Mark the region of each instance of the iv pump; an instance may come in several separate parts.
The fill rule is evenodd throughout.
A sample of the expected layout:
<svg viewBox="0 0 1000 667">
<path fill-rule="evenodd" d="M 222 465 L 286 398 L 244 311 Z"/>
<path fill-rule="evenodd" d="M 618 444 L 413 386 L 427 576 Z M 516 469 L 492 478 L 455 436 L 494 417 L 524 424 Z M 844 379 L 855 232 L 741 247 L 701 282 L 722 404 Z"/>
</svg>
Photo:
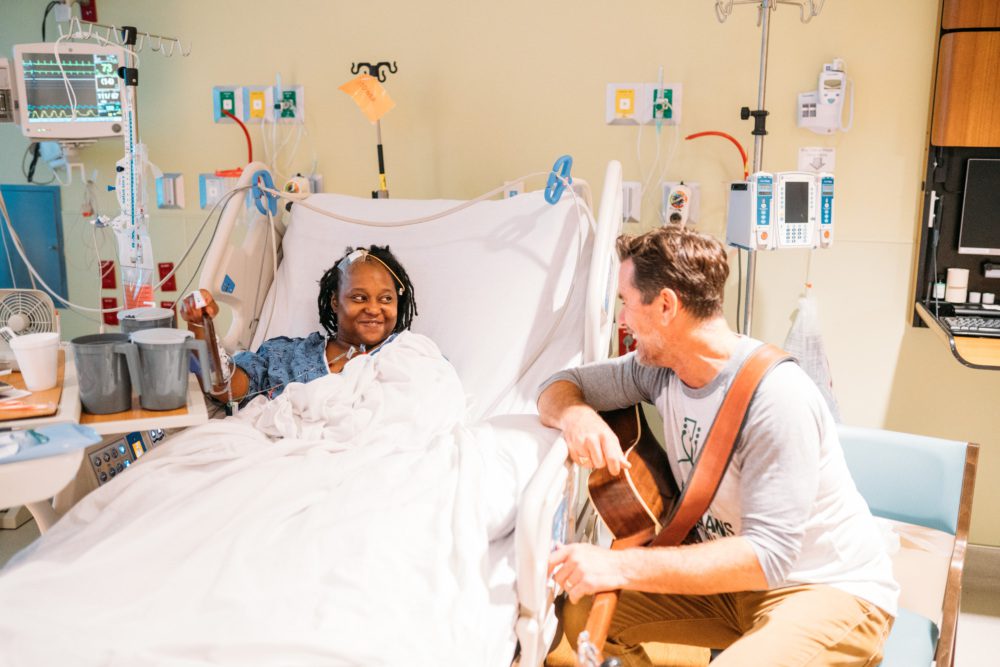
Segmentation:
<svg viewBox="0 0 1000 667">
<path fill-rule="evenodd" d="M 745 181 L 732 183 L 730 188 L 727 217 L 726 241 L 728 245 L 750 250 L 771 250 L 791 248 L 830 248 L 834 239 L 834 196 L 835 182 L 833 174 L 789 171 L 785 172 L 755 172 Z"/>
</svg>

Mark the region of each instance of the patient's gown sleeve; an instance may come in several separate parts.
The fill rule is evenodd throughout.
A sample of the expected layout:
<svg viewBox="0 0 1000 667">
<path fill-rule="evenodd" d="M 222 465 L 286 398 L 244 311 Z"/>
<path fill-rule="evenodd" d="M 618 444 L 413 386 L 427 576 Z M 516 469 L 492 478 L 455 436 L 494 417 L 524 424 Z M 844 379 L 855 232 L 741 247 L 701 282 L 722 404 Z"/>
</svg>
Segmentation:
<svg viewBox="0 0 1000 667">
<path fill-rule="evenodd" d="M 326 337 L 320 333 L 314 333 L 304 338 L 277 337 L 266 341 L 254 352 L 244 351 L 233 356 L 234 363 L 246 373 L 249 383 L 249 388 L 244 400 L 248 400 L 259 394 L 273 398 L 282 393 L 286 385 L 291 382 L 306 382 L 328 374 L 325 355 Z"/>
</svg>

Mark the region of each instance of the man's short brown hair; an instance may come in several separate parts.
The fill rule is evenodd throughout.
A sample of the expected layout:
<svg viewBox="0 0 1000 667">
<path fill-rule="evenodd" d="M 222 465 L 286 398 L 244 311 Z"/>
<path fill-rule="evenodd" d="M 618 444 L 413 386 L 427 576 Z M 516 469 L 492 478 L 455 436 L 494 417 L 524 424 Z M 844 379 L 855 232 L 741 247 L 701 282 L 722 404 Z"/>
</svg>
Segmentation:
<svg viewBox="0 0 1000 667">
<path fill-rule="evenodd" d="M 697 319 L 704 319 L 722 314 L 724 288 L 729 272 L 728 259 L 723 245 L 713 237 L 676 225 L 667 225 L 638 236 L 622 235 L 617 239 L 617 250 L 620 261 L 632 260 L 634 268 L 634 286 L 641 294 L 643 303 L 648 304 L 666 287 L 677 293 L 684 308 Z"/>
</svg>

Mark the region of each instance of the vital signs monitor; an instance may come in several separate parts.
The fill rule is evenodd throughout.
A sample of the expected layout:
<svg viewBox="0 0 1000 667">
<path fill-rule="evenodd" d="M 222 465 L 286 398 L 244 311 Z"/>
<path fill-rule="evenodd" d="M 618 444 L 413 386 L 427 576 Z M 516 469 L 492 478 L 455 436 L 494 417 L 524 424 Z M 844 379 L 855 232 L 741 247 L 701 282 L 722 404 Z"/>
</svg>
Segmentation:
<svg viewBox="0 0 1000 667">
<path fill-rule="evenodd" d="M 47 42 L 14 45 L 14 71 L 18 92 L 20 124 L 24 135 L 36 139 L 66 140 L 121 136 L 127 124 L 123 122 L 122 83 L 117 69 L 124 64 L 124 52 L 118 47 L 83 43 Z"/>
</svg>

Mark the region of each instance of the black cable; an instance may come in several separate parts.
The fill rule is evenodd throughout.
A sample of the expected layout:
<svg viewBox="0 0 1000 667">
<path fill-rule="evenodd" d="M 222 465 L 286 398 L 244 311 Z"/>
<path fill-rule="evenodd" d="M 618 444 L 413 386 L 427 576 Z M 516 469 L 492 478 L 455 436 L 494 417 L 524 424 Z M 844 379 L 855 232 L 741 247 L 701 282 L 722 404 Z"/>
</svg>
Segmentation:
<svg viewBox="0 0 1000 667">
<path fill-rule="evenodd" d="M 61 3 L 57 0 L 51 0 L 46 7 L 44 12 L 42 21 L 41 30 L 42 41 L 45 42 L 46 40 L 46 22 L 49 14 L 56 5 Z"/>
<path fill-rule="evenodd" d="M 34 142 L 29 147 L 29 151 L 31 152 L 32 156 L 26 175 L 26 179 L 29 184 L 33 183 L 35 172 L 40 155 L 40 142 Z"/>
</svg>

